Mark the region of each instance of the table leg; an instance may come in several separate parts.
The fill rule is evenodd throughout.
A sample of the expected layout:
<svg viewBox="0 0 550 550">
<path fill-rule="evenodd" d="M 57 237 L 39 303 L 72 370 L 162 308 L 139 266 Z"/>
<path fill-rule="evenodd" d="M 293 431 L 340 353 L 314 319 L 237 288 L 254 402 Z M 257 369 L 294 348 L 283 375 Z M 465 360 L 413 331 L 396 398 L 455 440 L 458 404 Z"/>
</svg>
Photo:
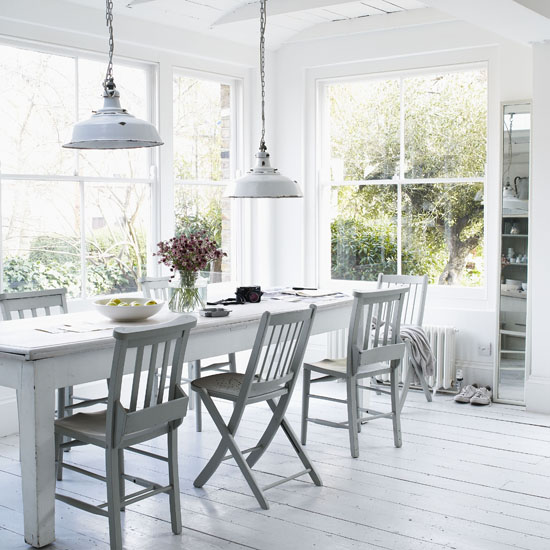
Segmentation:
<svg viewBox="0 0 550 550">
<path fill-rule="evenodd" d="M 54 460 L 54 385 L 50 370 L 42 367 L 39 362 L 26 362 L 22 367 L 21 386 L 18 393 L 20 401 L 20 444 L 25 541 L 37 549 L 53 542 L 55 538 L 55 483 Z"/>
</svg>

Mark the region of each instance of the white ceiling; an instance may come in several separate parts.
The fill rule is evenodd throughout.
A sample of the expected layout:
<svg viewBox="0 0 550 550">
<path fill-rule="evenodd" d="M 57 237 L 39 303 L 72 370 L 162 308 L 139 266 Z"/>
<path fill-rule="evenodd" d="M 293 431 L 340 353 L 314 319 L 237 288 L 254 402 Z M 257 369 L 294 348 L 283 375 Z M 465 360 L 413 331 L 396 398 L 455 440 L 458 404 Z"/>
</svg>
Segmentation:
<svg viewBox="0 0 550 550">
<path fill-rule="evenodd" d="M 259 27 L 259 2 L 255 0 L 114 0 L 115 24 L 117 14 L 123 14 L 128 16 L 195 31 L 249 45 L 256 45 L 258 41 Z M 298 35 L 303 31 L 317 25 L 348 19 L 382 16 L 391 13 L 416 9 L 426 7 L 423 3 L 417 0 L 369 0 L 359 1 L 337 0 L 269 0 L 267 4 L 268 20 L 266 39 L 267 46 L 274 49 Z M 70 2 L 104 10 L 104 0 L 67 0 Z"/>
</svg>

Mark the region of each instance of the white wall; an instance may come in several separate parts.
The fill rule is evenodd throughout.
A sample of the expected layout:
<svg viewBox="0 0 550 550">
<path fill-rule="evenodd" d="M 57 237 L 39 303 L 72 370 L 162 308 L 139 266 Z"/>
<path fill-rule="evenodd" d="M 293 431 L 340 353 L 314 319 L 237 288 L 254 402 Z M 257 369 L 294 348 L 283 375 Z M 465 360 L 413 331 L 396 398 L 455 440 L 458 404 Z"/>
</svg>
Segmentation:
<svg viewBox="0 0 550 550">
<path fill-rule="evenodd" d="M 275 143 L 270 147 L 278 168 L 286 175 L 297 179 L 303 187 L 306 197 L 302 200 L 289 199 L 274 202 L 272 206 L 273 238 L 270 248 L 274 253 L 274 284 L 319 284 L 318 259 L 316 248 L 318 234 L 315 150 L 316 79 L 483 61 L 489 65 L 489 134 L 486 199 L 487 286 L 483 289 L 461 289 L 432 287 L 429 292 L 425 323 L 451 325 L 458 328 L 457 359 L 470 381 L 492 383 L 496 337 L 496 310 L 498 287 L 498 247 L 500 228 L 498 209 L 500 197 L 500 102 L 531 98 L 531 48 L 509 42 L 466 23 L 457 21 L 440 22 L 381 31 L 357 32 L 356 24 L 350 25 L 350 34 L 289 44 L 279 50 L 276 57 L 277 79 L 269 94 L 276 99 Z M 478 353 L 478 344 L 492 343 L 493 357 L 481 357 Z"/>
<path fill-rule="evenodd" d="M 550 295 L 548 291 L 548 283 L 550 275 L 550 258 L 548 242 L 548 215 L 550 203 L 550 187 L 549 183 L 550 165 L 550 74 L 548 70 L 550 63 L 550 43 L 533 45 L 533 66 L 534 70 L 532 118 L 533 118 L 531 187 L 530 204 L 531 209 L 529 286 L 531 294 L 537 298 L 531 301 L 530 321 L 531 337 L 530 372 L 526 388 L 526 398 L 529 409 L 550 414 L 550 361 L 547 342 L 548 334 L 550 303 Z"/>
</svg>

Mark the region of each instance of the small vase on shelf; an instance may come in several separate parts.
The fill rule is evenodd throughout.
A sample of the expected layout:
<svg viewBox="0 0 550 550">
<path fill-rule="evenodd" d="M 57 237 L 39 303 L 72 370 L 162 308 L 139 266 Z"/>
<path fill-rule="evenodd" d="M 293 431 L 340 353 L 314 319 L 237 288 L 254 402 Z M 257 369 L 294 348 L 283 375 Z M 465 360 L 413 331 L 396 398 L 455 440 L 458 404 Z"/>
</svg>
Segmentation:
<svg viewBox="0 0 550 550">
<path fill-rule="evenodd" d="M 179 285 L 173 289 L 171 297 L 168 306 L 171 311 L 179 313 L 191 312 L 205 307 L 204 294 L 203 285 L 197 285 L 199 272 L 191 271 L 180 271 L 180 278 Z M 205 280 L 201 278 L 201 282 Z"/>
</svg>

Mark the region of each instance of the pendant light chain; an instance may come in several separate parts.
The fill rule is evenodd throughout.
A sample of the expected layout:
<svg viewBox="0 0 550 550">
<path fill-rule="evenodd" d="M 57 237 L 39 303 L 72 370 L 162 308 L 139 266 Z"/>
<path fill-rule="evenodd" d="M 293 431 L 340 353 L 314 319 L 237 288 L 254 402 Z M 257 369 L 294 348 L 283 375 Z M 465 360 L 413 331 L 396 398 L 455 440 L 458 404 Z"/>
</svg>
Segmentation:
<svg viewBox="0 0 550 550">
<path fill-rule="evenodd" d="M 266 0 L 261 0 L 260 5 L 260 66 L 261 88 L 261 106 L 262 130 L 259 150 L 265 152 L 267 149 L 265 142 L 265 41 L 266 19 Z"/>
<path fill-rule="evenodd" d="M 113 0 L 106 0 L 106 24 L 109 30 L 109 57 L 107 70 L 103 86 L 107 94 L 111 96 L 114 94 L 115 89 L 115 85 L 113 77 L 113 61 L 114 47 L 113 24 Z"/>
</svg>

